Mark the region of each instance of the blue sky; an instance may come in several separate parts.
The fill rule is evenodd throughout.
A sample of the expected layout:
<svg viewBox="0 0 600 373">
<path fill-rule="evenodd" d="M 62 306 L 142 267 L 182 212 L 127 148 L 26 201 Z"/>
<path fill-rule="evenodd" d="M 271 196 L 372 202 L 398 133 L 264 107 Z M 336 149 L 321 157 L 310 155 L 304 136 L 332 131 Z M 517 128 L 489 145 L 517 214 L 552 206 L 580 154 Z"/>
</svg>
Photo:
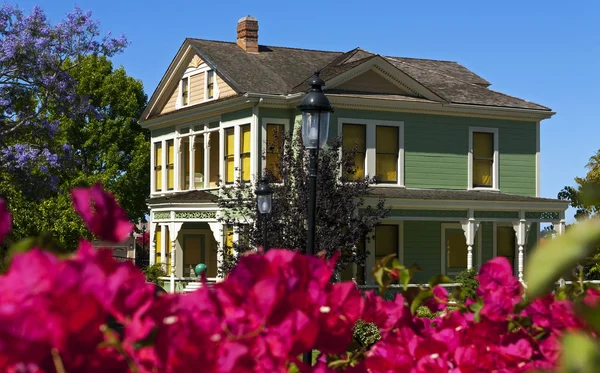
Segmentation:
<svg viewBox="0 0 600 373">
<path fill-rule="evenodd" d="M 28 10 L 37 4 L 43 8 L 53 22 L 60 20 L 76 4 L 85 10 L 91 10 L 103 30 L 126 35 L 132 43 L 126 51 L 114 58 L 115 65 L 123 65 L 129 75 L 141 80 L 150 96 L 185 37 L 235 41 L 237 19 L 249 14 L 259 20 L 259 40 L 261 44 L 316 49 L 345 51 L 358 47 L 380 54 L 457 61 L 492 83 L 493 89 L 551 107 L 558 114 L 541 124 L 541 196 L 554 198 L 563 186 L 573 184 L 573 177 L 585 175 L 585 165 L 590 157 L 600 146 L 600 122 L 595 111 L 600 101 L 600 67 L 600 28 L 596 19 L 600 9 L 599 1 L 465 1 L 330 1 L 313 2 L 269 1 L 118 1 L 20 0 L 18 5 Z M 571 222 L 573 213 L 570 209 L 568 216 Z"/>
</svg>

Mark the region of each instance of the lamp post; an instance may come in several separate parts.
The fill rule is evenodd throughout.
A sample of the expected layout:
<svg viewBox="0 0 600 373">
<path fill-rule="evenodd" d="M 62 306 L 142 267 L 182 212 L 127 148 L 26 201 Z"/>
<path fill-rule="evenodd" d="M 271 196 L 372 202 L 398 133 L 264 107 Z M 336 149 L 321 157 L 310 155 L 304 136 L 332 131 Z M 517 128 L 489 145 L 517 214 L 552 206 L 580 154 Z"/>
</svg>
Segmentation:
<svg viewBox="0 0 600 373">
<path fill-rule="evenodd" d="M 321 88 L 326 84 L 319 76 L 319 72 L 317 70 L 307 83 L 312 87 L 302 100 L 298 108 L 302 113 L 302 137 L 305 148 L 309 150 L 309 185 L 308 208 L 308 227 L 306 252 L 310 255 L 314 255 L 315 245 L 316 221 L 316 196 L 318 161 L 318 150 L 323 147 L 327 140 L 328 134 L 330 114 L 333 110 L 329 101 Z M 312 364 L 312 352 L 305 352 L 303 355 L 303 362 L 311 367 Z"/>
<path fill-rule="evenodd" d="M 272 201 L 273 191 L 269 184 L 267 179 L 263 178 L 258 184 L 255 192 L 257 196 L 257 201 L 258 209 L 260 213 L 263 217 L 263 249 L 266 254 L 268 249 L 267 230 L 267 217 L 270 213 L 272 209 Z"/>
<path fill-rule="evenodd" d="M 307 254 L 311 255 L 314 254 L 315 245 L 316 215 L 316 192 L 318 163 L 318 150 L 323 147 L 327 140 L 328 134 L 330 114 L 333 110 L 327 97 L 323 92 L 322 87 L 326 84 L 319 76 L 318 70 L 307 82 L 312 87 L 302 100 L 298 108 L 302 113 L 302 137 L 305 148 L 309 149 L 309 186 L 308 217 Z"/>
</svg>

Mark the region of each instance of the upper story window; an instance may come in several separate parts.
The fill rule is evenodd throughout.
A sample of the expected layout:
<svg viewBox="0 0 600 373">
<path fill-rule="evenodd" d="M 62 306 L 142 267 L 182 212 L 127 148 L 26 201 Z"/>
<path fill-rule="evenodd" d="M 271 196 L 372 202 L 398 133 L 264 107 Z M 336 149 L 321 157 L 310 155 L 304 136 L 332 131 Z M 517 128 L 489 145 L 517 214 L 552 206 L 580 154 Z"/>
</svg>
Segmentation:
<svg viewBox="0 0 600 373">
<path fill-rule="evenodd" d="M 284 130 L 284 124 L 274 124 L 270 123 L 267 124 L 266 139 L 266 168 L 274 178 L 277 181 L 281 181 L 280 163 L 283 150 Z"/>
<path fill-rule="evenodd" d="M 398 172 L 399 142 L 399 134 L 398 127 L 377 126 L 376 131 L 376 174 L 379 178 L 379 182 L 386 183 L 398 183 Z"/>
<path fill-rule="evenodd" d="M 355 173 L 346 175 L 345 176 L 351 179 L 361 179 L 365 177 L 366 144 L 366 126 L 359 124 L 343 124 L 343 132 L 342 149 L 344 153 L 347 153 L 355 151 L 354 160 L 354 165 L 356 169 Z"/>
<path fill-rule="evenodd" d="M 206 73 L 206 100 L 209 100 L 215 98 L 215 74 L 214 70 L 208 70 Z"/>
<path fill-rule="evenodd" d="M 469 188 L 485 188 L 498 189 L 498 130 L 493 128 L 470 128 L 469 177 L 470 175 Z"/>
<path fill-rule="evenodd" d="M 395 121 L 363 120 L 339 118 L 338 126 L 342 139 L 342 151 L 347 152 L 356 149 L 355 158 L 356 174 L 347 176 L 354 179 L 358 179 L 367 176 L 377 178 L 378 183 L 399 186 L 404 186 L 404 157 L 403 122 Z"/>
<path fill-rule="evenodd" d="M 228 128 L 224 130 L 225 138 L 225 183 L 233 183 L 235 179 L 235 145 L 234 128 Z"/>
<path fill-rule="evenodd" d="M 183 106 L 187 106 L 189 103 L 189 90 L 190 86 L 189 81 L 189 77 L 185 77 L 181 80 L 180 95 L 180 105 Z"/>
<path fill-rule="evenodd" d="M 154 145 L 154 169 L 155 191 L 162 191 L 162 143 L 157 141 Z"/>
</svg>

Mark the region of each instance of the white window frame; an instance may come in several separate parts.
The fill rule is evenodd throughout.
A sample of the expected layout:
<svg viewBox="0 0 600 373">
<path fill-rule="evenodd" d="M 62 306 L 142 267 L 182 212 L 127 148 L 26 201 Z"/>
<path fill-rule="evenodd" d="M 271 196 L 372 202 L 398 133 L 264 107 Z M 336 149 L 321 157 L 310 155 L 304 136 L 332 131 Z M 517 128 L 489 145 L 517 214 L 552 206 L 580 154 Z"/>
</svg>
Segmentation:
<svg viewBox="0 0 600 373">
<path fill-rule="evenodd" d="M 467 155 L 468 157 L 468 190 L 474 190 L 499 191 L 499 129 L 494 127 L 469 127 L 469 146 Z M 473 187 L 473 133 L 489 133 L 493 134 L 494 148 L 492 176 L 492 187 Z"/>
<path fill-rule="evenodd" d="M 446 259 L 447 255 L 446 248 L 446 229 L 452 229 L 461 230 L 464 236 L 464 231 L 460 223 L 441 223 L 441 272 L 443 275 L 456 276 L 461 272 L 448 272 L 446 266 Z M 477 268 L 481 268 L 482 244 L 482 230 L 481 225 L 477 232 L 475 238 L 475 242 L 472 253 L 475 257 L 476 261 L 473 261 L 477 263 Z M 467 268 L 467 264 L 465 261 L 465 269 Z M 466 235 L 465 238 L 466 241 Z"/>
<path fill-rule="evenodd" d="M 397 171 L 398 179 L 396 183 L 379 183 L 375 185 L 378 187 L 405 187 L 405 166 L 404 125 L 404 121 L 395 121 L 349 118 L 338 118 L 338 136 L 343 136 L 343 124 L 358 124 L 366 126 L 366 145 L 365 170 L 365 176 L 372 177 L 376 175 L 376 126 L 398 127 L 399 140 L 398 165 Z"/>
<path fill-rule="evenodd" d="M 246 125 L 250 125 L 251 141 L 250 168 L 250 183 L 256 178 L 256 160 L 257 152 L 252 150 L 256 149 L 254 145 L 257 141 L 256 131 L 253 131 L 254 126 L 253 125 L 254 121 L 253 116 L 225 122 L 221 122 L 220 131 L 220 173 L 225 183 L 225 174 L 226 170 L 225 163 L 225 129 L 234 127 L 234 181 L 240 180 L 241 176 L 240 160 L 241 154 L 241 143 L 240 138 L 241 132 L 240 127 Z"/>
<path fill-rule="evenodd" d="M 217 73 L 216 69 L 212 69 L 208 68 L 204 73 L 204 102 L 211 101 L 215 100 L 219 98 L 219 91 L 218 84 Z M 213 87 L 213 91 L 214 93 L 212 98 L 208 98 L 208 74 L 211 70 L 213 73 L 213 80 L 214 78 Z"/>
<path fill-rule="evenodd" d="M 261 175 L 263 175 L 266 168 L 266 161 L 267 139 L 267 126 L 270 124 L 276 124 L 284 126 L 284 130 L 287 134 L 290 130 L 290 120 L 283 118 L 265 118 L 267 117 L 261 119 L 261 131 L 262 135 L 261 142 L 261 155 L 260 153 L 261 160 L 260 165 L 261 163 Z"/>
<path fill-rule="evenodd" d="M 178 109 L 191 106 L 191 74 L 186 74 L 180 79 L 179 83 L 178 92 L 178 96 L 176 102 L 176 109 Z M 183 105 L 183 82 L 186 78 L 188 82 L 188 103 L 187 105 Z"/>
</svg>

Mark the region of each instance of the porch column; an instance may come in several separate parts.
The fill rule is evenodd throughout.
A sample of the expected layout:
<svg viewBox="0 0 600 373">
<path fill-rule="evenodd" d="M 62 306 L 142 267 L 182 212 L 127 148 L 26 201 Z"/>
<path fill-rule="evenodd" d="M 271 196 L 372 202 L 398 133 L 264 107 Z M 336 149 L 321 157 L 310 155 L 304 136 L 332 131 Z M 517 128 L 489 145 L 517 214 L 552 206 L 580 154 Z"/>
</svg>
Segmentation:
<svg viewBox="0 0 600 373">
<path fill-rule="evenodd" d="M 203 177 L 203 182 L 204 188 L 210 188 L 210 177 L 211 173 L 210 168 L 210 152 L 211 148 L 210 139 L 212 132 L 209 133 L 205 133 L 201 136 L 203 136 L 203 149 L 204 155 L 203 160 L 204 164 Z"/>
<path fill-rule="evenodd" d="M 149 255 L 149 265 L 151 265 L 155 264 L 156 245 L 155 240 L 155 235 L 157 224 L 151 221 L 150 220 L 149 227 L 149 242 L 150 246 Z"/>
<path fill-rule="evenodd" d="M 518 252 L 518 277 L 519 281 L 523 282 L 524 256 L 524 247 L 526 243 L 527 237 L 531 223 L 528 223 L 525 218 L 525 211 L 521 210 L 519 213 L 519 218 L 520 218 L 518 222 L 513 222 L 513 228 L 515 231 L 517 240 Z"/>
<path fill-rule="evenodd" d="M 171 252 L 171 260 L 170 267 L 171 265 L 170 284 L 170 292 L 173 293 L 175 292 L 175 283 L 176 261 L 176 246 L 178 234 L 181 228 L 183 223 L 179 223 L 171 222 L 168 226 L 169 232 Z"/>
<path fill-rule="evenodd" d="M 224 258 L 224 248 L 223 250 L 224 242 L 223 235 L 224 229 L 222 224 L 218 222 L 208 222 L 208 224 L 218 245 L 217 252 L 217 282 L 223 279 L 220 269 L 222 267 Z"/>
<path fill-rule="evenodd" d="M 473 268 L 473 256 L 472 252 L 475 241 L 476 234 L 479 227 L 480 223 L 475 221 L 474 216 L 474 210 L 468 210 L 468 220 L 460 222 L 465 235 L 467 247 L 467 269 Z"/>
<path fill-rule="evenodd" d="M 196 135 L 191 135 L 189 138 L 190 143 L 189 148 L 189 182 L 188 189 L 191 190 L 195 189 L 194 177 L 195 165 L 195 152 L 196 148 L 195 145 L 195 141 Z"/>
<path fill-rule="evenodd" d="M 565 231 L 566 225 L 565 216 L 565 212 L 563 211 L 559 213 L 559 218 L 560 220 L 554 225 L 557 236 L 561 236 Z M 565 280 L 561 277 L 559 280 L 559 286 L 564 288 L 565 284 Z"/>
</svg>

